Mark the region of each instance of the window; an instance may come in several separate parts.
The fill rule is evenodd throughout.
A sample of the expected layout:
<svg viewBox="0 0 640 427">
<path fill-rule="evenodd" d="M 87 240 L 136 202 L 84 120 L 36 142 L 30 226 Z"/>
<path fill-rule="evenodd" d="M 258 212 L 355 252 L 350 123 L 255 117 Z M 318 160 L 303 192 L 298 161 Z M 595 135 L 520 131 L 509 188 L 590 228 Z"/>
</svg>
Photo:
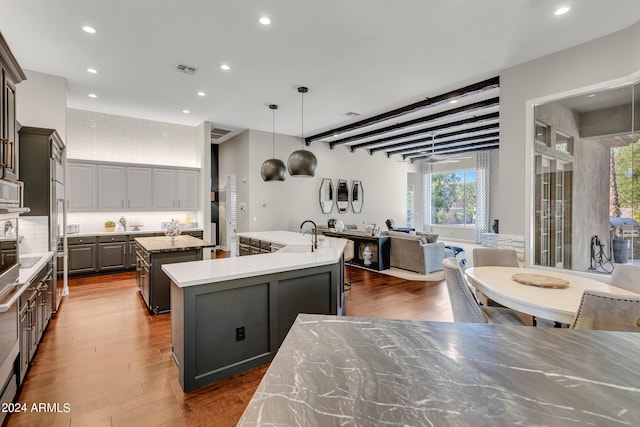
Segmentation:
<svg viewBox="0 0 640 427">
<path fill-rule="evenodd" d="M 434 225 L 441 225 L 467 227 L 475 227 L 476 189 L 476 170 L 463 170 L 440 173 L 433 173 L 431 176 L 431 223 Z"/>
</svg>

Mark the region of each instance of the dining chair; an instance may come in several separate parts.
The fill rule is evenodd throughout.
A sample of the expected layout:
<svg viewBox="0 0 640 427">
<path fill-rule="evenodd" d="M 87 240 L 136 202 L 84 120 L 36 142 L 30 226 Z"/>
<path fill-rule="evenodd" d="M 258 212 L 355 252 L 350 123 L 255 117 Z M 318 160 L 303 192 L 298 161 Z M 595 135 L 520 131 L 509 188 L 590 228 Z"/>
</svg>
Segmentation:
<svg viewBox="0 0 640 427">
<path fill-rule="evenodd" d="M 456 258 L 446 258 L 442 261 L 443 269 L 453 313 L 454 322 L 495 324 L 506 325 L 518 325 L 523 326 L 524 324 L 516 312 L 508 308 L 479 306 L 469 287 Z"/>
<path fill-rule="evenodd" d="M 590 290 L 585 290 L 583 294 L 579 309 L 571 326 L 572 329 L 593 330 L 623 331 L 628 332 L 640 332 L 640 297 L 614 294 L 600 291 Z"/>
<path fill-rule="evenodd" d="M 474 267 L 489 266 L 520 267 L 517 256 L 517 252 L 513 249 L 499 248 L 474 248 L 472 254 Z"/>
<path fill-rule="evenodd" d="M 609 281 L 609 284 L 617 287 L 635 292 L 640 294 L 640 265 L 620 264 L 616 264 Z"/>
</svg>

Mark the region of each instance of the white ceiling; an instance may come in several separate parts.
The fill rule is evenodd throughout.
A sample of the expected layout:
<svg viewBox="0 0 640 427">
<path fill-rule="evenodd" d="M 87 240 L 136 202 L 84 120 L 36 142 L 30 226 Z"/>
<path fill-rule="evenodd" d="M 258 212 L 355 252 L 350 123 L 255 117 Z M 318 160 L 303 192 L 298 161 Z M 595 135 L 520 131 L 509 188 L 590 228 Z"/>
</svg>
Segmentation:
<svg viewBox="0 0 640 427">
<path fill-rule="evenodd" d="M 299 136 L 301 132 L 300 96 L 295 88 L 301 85 L 310 87 L 305 99 L 305 136 L 357 120 L 497 75 L 502 69 L 612 33 L 640 21 L 640 0 L 401 0 L 235 0 L 1 0 L 0 29 L 23 68 L 64 77 L 68 79 L 68 107 L 196 126 L 207 119 L 220 128 L 272 130 L 272 114 L 267 105 L 277 103 L 276 132 Z M 198 68 L 195 76 L 180 74 L 173 69 L 178 62 Z M 566 4 L 573 8 L 566 16 L 554 16 L 555 9 Z M 99 29 L 96 35 L 88 35 L 80 29 L 87 23 Z M 272 24 L 266 27 L 257 22 L 262 15 L 270 16 Z M 99 69 L 97 76 L 85 72 L 87 66 Z M 231 71 L 219 70 L 222 63 L 229 63 Z M 346 117 L 347 111 L 360 113 L 359 117 Z M 98 94 L 97 100 L 86 96 L 91 92 Z M 197 91 L 206 91 L 206 97 L 196 96 Z"/>
</svg>

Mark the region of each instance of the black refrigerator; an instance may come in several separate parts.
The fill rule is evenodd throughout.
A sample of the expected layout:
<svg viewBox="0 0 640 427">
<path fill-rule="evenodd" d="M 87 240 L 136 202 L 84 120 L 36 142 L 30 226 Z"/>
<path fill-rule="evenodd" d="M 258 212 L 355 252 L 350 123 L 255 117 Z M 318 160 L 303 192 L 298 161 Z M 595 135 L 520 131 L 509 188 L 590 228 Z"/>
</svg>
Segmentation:
<svg viewBox="0 0 640 427">
<path fill-rule="evenodd" d="M 52 295 L 52 311 L 57 311 L 63 296 L 67 291 L 67 280 L 65 268 L 66 228 L 66 210 L 64 188 L 65 145 L 56 130 L 24 126 L 19 129 L 19 165 L 18 172 L 20 179 L 24 184 L 24 205 L 30 207 L 31 211 L 23 216 L 46 216 L 49 220 L 49 235 L 48 250 L 53 251 L 55 255 L 53 265 L 54 288 Z"/>
</svg>

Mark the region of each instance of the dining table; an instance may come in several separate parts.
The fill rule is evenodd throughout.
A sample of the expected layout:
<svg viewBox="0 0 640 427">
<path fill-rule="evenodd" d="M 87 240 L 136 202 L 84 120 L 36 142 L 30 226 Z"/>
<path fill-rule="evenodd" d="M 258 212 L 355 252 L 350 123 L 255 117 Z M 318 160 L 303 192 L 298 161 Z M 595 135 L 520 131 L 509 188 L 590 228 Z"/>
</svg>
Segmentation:
<svg viewBox="0 0 640 427">
<path fill-rule="evenodd" d="M 637 293 L 610 285 L 602 281 L 575 274 L 531 268 L 492 266 L 469 267 L 464 272 L 468 280 L 474 287 L 488 298 L 504 306 L 522 313 L 564 324 L 571 324 L 579 308 L 584 290 L 596 290 L 620 295 L 639 296 Z M 522 275 L 542 275 L 559 283 L 567 282 L 558 286 L 548 286 L 525 284 L 514 279 L 515 274 Z"/>
</svg>

